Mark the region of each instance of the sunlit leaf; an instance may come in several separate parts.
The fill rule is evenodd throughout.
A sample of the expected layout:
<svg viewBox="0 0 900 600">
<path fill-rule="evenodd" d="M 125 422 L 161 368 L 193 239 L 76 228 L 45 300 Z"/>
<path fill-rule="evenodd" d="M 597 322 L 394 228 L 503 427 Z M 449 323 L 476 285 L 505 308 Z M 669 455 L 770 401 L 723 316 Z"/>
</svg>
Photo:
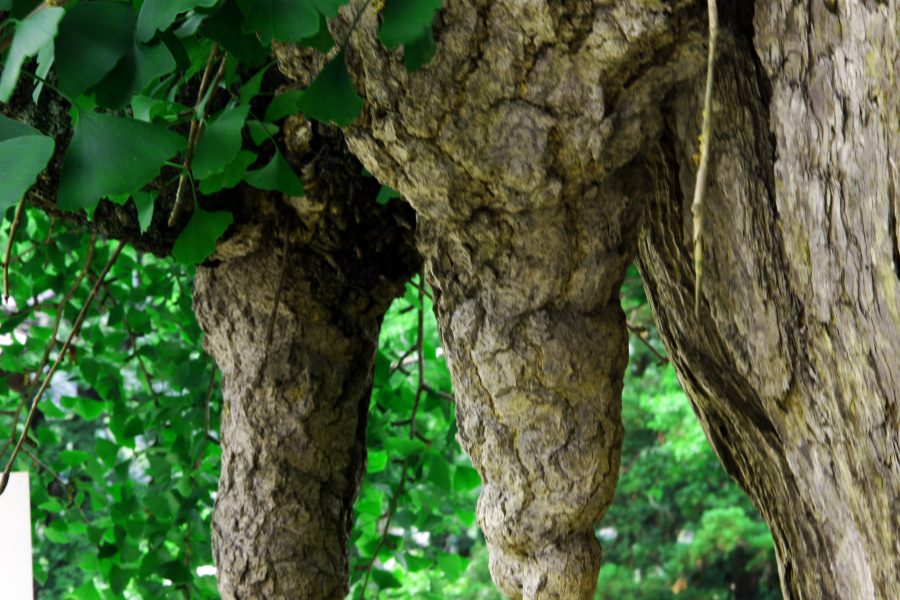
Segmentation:
<svg viewBox="0 0 900 600">
<path fill-rule="evenodd" d="M 383 451 L 369 451 L 367 458 L 367 473 L 376 473 L 384 471 L 387 465 L 388 460 L 388 456 L 386 452 L 382 450 Z"/>
<path fill-rule="evenodd" d="M 453 487 L 456 492 L 463 492 L 472 490 L 481 485 L 481 480 L 476 470 L 470 467 L 462 466 L 458 466 L 455 470 L 453 478 Z"/>
<path fill-rule="evenodd" d="M 3 173 L 3 184 L 0 188 L 0 216 L 11 206 L 15 205 L 35 182 L 39 173 L 45 168 L 54 152 L 55 144 L 53 140 L 28 126 L 0 115 L 0 173 Z"/>
<path fill-rule="evenodd" d="M 22 64 L 26 59 L 36 55 L 44 47 L 49 45 L 57 33 L 58 25 L 65 12 L 62 8 L 51 7 L 34 14 L 17 24 L 12 42 L 3 65 L 3 70 L 0 76 L 0 102 L 6 102 L 10 99 L 20 75 Z"/>
</svg>

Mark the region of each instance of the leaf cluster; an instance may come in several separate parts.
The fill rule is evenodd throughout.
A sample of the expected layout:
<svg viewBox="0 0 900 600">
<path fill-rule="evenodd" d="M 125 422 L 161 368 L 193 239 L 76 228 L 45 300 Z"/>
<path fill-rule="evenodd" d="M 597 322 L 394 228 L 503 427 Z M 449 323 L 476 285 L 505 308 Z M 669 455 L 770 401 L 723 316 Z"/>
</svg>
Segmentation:
<svg viewBox="0 0 900 600">
<path fill-rule="evenodd" d="M 169 225 L 176 225 L 185 206 L 197 208 L 172 252 L 175 259 L 192 265 L 210 256 L 230 217 L 198 209 L 204 199 L 241 184 L 294 196 L 303 195 L 303 186 L 287 160 L 278 135 L 280 121 L 292 114 L 345 127 L 355 120 L 363 104 L 346 69 L 344 49 L 347 39 L 335 42 L 328 25 L 349 0 L 73 0 L 62 5 L 30 0 L 1 0 L 0 5 L 0 49 L 5 49 L 0 87 L 0 103 L 10 102 L 19 87 L 33 81 L 32 100 L 36 105 L 44 93 L 55 93 L 67 104 L 74 133 L 63 153 L 57 200 L 60 210 L 94 212 L 99 202 L 133 203 L 143 232 L 149 227 L 161 196 L 176 195 Z M 7 175 L 0 187 L 0 212 L 17 203 L 51 161 L 56 146 L 51 136 L 0 116 L 0 166 Z M 381 14 L 380 38 L 390 50 L 401 47 L 408 68 L 419 68 L 434 55 L 432 23 L 441 0 L 388 0 Z M 280 92 L 264 88 L 273 43 L 299 44 L 326 54 L 328 61 L 306 89 Z M 359 4 L 350 33 L 364 10 L 373 10 L 367 2 Z"/>
</svg>

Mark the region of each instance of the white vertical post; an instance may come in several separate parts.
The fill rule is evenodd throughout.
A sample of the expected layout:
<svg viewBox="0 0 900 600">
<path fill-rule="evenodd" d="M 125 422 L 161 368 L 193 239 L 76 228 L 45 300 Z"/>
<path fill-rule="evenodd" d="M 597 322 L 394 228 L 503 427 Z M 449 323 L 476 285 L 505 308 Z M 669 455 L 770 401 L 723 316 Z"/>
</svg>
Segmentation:
<svg viewBox="0 0 900 600">
<path fill-rule="evenodd" d="M 12 473 L 7 488 L 0 497 L 0 598 L 7 600 L 33 600 L 32 550 L 29 477 L 27 472 Z"/>
</svg>

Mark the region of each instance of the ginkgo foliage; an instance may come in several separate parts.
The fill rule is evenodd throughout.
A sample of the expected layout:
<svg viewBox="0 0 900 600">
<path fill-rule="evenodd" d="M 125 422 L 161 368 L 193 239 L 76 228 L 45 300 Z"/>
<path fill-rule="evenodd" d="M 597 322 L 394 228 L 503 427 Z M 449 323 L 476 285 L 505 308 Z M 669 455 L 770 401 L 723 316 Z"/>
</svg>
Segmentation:
<svg viewBox="0 0 900 600">
<path fill-rule="evenodd" d="M 295 112 L 323 122 L 345 126 L 354 121 L 362 105 L 344 64 L 343 40 L 336 42 L 328 30 L 328 19 L 335 19 L 345 0 L 225 0 L 71 1 L 63 7 L 29 0 L 3 0 L 0 9 L 9 14 L 2 22 L 4 38 L 9 40 L 0 87 L 0 102 L 7 102 L 27 82 L 36 102 L 42 93 L 56 94 L 69 105 L 75 132 L 65 152 L 57 201 L 62 210 L 92 212 L 102 198 L 122 204 L 132 202 L 148 224 L 152 219 L 154 180 L 179 178 L 179 197 L 208 195 L 245 183 L 263 190 L 302 196 L 302 187 L 274 138 L 280 120 Z M 0 193 L 0 208 L 18 202 L 53 155 L 53 139 L 24 125 L 3 119 L 0 130 L 0 163 L 11 180 Z M 435 52 L 431 26 L 440 1 L 393 0 L 384 6 L 380 37 L 387 48 L 405 48 L 408 68 L 420 68 Z M 307 88 L 260 96 L 261 84 L 273 42 L 298 43 L 327 54 L 328 61 Z M 209 217 L 199 212 L 182 235 L 199 235 L 208 243 L 196 244 L 187 252 L 180 244 L 177 259 L 195 264 L 210 255 L 225 216 Z M 32 72 L 21 68 L 34 57 L 38 67 Z M 238 91 L 230 97 L 218 93 L 220 86 Z M 189 96 L 199 81 L 199 93 L 194 99 Z M 185 121 L 193 122 L 185 136 Z"/>
</svg>

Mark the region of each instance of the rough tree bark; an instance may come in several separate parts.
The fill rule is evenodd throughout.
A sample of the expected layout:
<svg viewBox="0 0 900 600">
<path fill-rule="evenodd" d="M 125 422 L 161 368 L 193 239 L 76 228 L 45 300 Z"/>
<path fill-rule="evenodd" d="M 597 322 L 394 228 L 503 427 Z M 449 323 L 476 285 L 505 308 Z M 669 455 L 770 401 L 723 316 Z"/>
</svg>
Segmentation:
<svg viewBox="0 0 900 600">
<path fill-rule="evenodd" d="M 721 1 L 722 29 L 712 178 L 707 205 L 706 278 L 702 318 L 694 319 L 687 202 L 693 185 L 704 73 L 705 5 L 699 2 L 580 2 L 447 0 L 436 24 L 437 57 L 424 71 L 409 75 L 375 40 L 376 17 L 370 14 L 353 40 L 350 61 L 358 86 L 368 99 L 365 114 L 348 133 L 349 146 L 372 172 L 407 196 L 420 216 L 420 243 L 437 296 L 437 313 L 459 397 L 460 438 L 486 482 L 478 517 L 490 546 L 492 576 L 511 598 L 586 598 L 591 596 L 599 555 L 590 531 L 611 497 L 619 439 L 618 407 L 624 333 L 614 291 L 630 253 L 636 213 L 643 212 L 641 262 L 665 340 L 704 426 L 723 463 L 758 503 L 775 534 L 784 592 L 790 598 L 892 598 L 900 595 L 898 505 L 898 373 L 900 338 L 897 166 L 898 108 L 898 2 Z M 282 68 L 290 77 L 291 65 L 282 52 Z"/>
<path fill-rule="evenodd" d="M 659 151 L 646 153 L 655 184 L 647 184 L 650 206 L 640 240 L 641 266 L 662 336 L 712 444 L 728 471 L 743 485 L 760 508 L 774 535 L 785 598 L 900 598 L 900 334 L 900 249 L 897 226 L 900 149 L 900 31 L 898 2 L 792 2 L 773 0 L 757 3 L 754 21 L 750 11 L 718 61 L 712 168 L 707 206 L 701 319 L 693 318 L 689 200 L 693 186 L 702 89 L 695 83 L 678 89 L 668 102 L 668 128 Z"/>
<path fill-rule="evenodd" d="M 621 383 L 627 357 L 626 329 L 617 291 L 634 250 L 638 211 L 633 204 L 634 155 L 663 128 L 660 99 L 676 80 L 690 76 L 702 62 L 701 24 L 692 1 L 655 9 L 642 2 L 622 2 L 616 8 L 581 2 L 447 1 L 439 18 L 436 60 L 419 73 L 407 74 L 396 54 L 387 53 L 376 40 L 377 16 L 369 12 L 352 40 L 351 65 L 367 102 L 362 118 L 348 132 L 348 143 L 369 170 L 407 197 L 418 212 L 419 243 L 435 293 L 437 315 L 458 399 L 459 438 L 485 482 L 477 513 L 491 551 L 490 571 L 499 588 L 510 598 L 593 598 L 601 552 L 593 528 L 611 502 L 617 477 L 622 431 L 620 413 Z M 289 77 L 304 78 L 292 47 L 277 50 L 282 69 Z"/>
<path fill-rule="evenodd" d="M 319 148 L 316 159 L 305 170 L 306 196 L 284 199 L 258 194 L 248 198 L 246 207 L 256 214 L 219 246 L 211 263 L 198 267 L 195 285 L 195 312 L 206 335 L 206 344 L 223 372 L 222 466 L 213 522 L 213 543 L 220 588 L 223 598 L 310 599 L 339 600 L 348 593 L 348 538 L 352 520 L 352 508 L 365 468 L 367 415 L 378 334 L 384 313 L 420 261 L 412 243 L 414 217 L 408 207 L 397 202 L 382 208 L 373 201 L 378 184 L 360 176 L 361 168 L 338 139 Z"/>
</svg>

